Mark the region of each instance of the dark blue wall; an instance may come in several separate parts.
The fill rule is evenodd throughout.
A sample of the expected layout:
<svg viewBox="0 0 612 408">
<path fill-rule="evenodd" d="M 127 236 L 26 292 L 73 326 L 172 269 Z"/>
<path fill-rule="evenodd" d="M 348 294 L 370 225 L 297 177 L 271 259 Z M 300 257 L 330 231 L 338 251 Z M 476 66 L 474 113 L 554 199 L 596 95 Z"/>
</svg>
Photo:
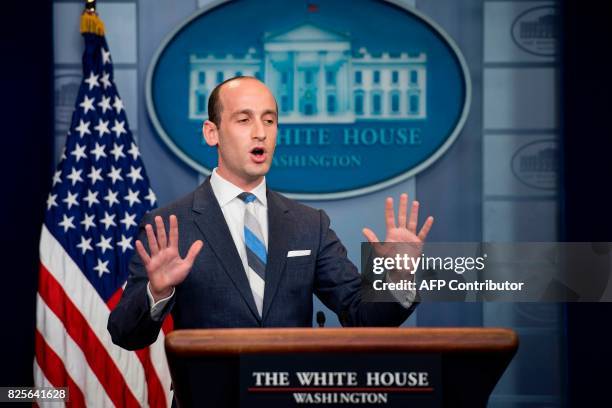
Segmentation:
<svg viewBox="0 0 612 408">
<path fill-rule="evenodd" d="M 568 0 L 563 2 L 563 33 L 564 49 L 562 79 L 563 101 L 563 159 L 561 216 L 562 238 L 566 241 L 612 241 L 612 202 L 610 198 L 610 177 L 612 173 L 612 132 L 610 121 L 612 86 L 612 60 L 609 50 L 609 40 L 612 36 L 612 11 L 603 8 L 600 2 L 579 2 Z M 612 358 L 612 303 L 599 303 L 583 304 L 573 303 L 566 306 L 567 353 L 568 371 L 568 399 L 570 406 L 609 406 L 612 402 L 608 371 Z"/>
<path fill-rule="evenodd" d="M 0 26 L 0 52 L 2 56 L 0 64 L 0 129 L 2 140 L 2 157 L 0 161 L 1 189 L 0 233 L 1 275 L 0 309 L 3 314 L 2 318 L 0 386 L 32 384 L 32 369 L 34 345 L 35 311 L 35 300 L 38 263 L 38 241 L 43 218 L 45 198 L 50 185 L 53 147 L 52 8 L 49 1 L 27 2 L 13 0 L 2 4 L 2 22 Z"/>
</svg>

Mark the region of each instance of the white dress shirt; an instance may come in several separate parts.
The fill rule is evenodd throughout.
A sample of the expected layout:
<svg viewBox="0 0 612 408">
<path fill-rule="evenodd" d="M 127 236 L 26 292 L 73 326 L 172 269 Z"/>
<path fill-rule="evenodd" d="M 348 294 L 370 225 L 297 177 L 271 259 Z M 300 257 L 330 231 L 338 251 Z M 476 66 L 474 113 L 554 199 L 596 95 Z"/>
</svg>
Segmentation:
<svg viewBox="0 0 612 408">
<path fill-rule="evenodd" d="M 212 172 L 210 180 L 212 190 L 218 202 L 245 270 L 249 281 L 251 280 L 250 274 L 254 273 L 248 266 L 248 261 L 244 239 L 244 217 L 246 205 L 238 196 L 244 191 L 219 175 L 216 168 Z M 249 192 L 258 198 L 252 203 L 253 207 L 252 210 L 261 228 L 266 249 L 268 246 L 268 221 L 266 187 L 265 177 L 260 184 Z M 150 291 L 149 285 L 147 285 L 147 293 L 151 307 L 151 316 L 155 319 L 161 318 L 161 313 L 164 307 L 174 294 L 174 289 L 170 296 L 155 302 Z"/>
</svg>

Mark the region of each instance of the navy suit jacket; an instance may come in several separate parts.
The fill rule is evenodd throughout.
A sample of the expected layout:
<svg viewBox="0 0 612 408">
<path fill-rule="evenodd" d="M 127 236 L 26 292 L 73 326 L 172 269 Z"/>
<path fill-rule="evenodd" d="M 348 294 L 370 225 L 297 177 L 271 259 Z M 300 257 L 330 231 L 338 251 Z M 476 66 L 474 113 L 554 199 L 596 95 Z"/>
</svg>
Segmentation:
<svg viewBox="0 0 612 408">
<path fill-rule="evenodd" d="M 268 252 L 262 318 L 258 314 L 244 268 L 217 200 L 208 179 L 192 193 L 166 207 L 154 210 L 145 216 L 140 226 L 139 239 L 147 246 L 144 225 L 152 223 L 155 216 L 161 215 L 167 225 L 170 214 L 177 215 L 179 230 L 179 251 L 183 257 L 193 242 L 199 239 L 203 240 L 204 246 L 185 281 L 176 287 L 175 293 L 163 313 L 171 311 L 176 329 L 198 328 L 261 327 L 312 327 L 313 293 L 329 308 L 337 314 L 342 326 L 398 326 L 409 316 L 416 304 L 408 309 L 395 302 L 370 303 L 362 301 L 360 273 L 347 257 L 347 252 L 330 226 L 329 217 L 322 211 L 308 207 L 272 191 L 267 190 L 269 234 Z M 127 349 L 137 349 L 149 345 L 157 339 L 162 322 L 151 318 L 149 301 L 146 291 L 148 281 L 146 271 L 138 255 L 134 254 L 131 261 L 128 282 L 120 302 L 109 316 L 108 329 L 114 342 Z M 286 257 L 290 250 L 312 250 L 309 256 Z"/>
</svg>

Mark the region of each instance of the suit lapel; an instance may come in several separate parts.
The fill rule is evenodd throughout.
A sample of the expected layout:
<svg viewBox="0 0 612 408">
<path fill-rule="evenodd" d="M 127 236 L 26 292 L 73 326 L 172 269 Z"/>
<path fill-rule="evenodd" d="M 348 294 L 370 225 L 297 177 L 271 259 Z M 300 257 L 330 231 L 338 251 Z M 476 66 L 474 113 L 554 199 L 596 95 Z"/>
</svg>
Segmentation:
<svg viewBox="0 0 612 408">
<path fill-rule="evenodd" d="M 267 192 L 268 206 L 268 252 L 265 279 L 265 289 L 263 303 L 262 319 L 265 321 L 266 316 L 269 311 L 272 301 L 277 291 L 281 276 L 285 268 L 287 251 L 289 247 L 291 238 L 293 236 L 295 223 L 291 221 L 289 211 L 285 204 L 281 201 L 277 194 L 268 190 Z"/>
<path fill-rule="evenodd" d="M 210 185 L 210 177 L 195 191 L 193 210 L 196 213 L 195 218 L 195 223 L 204 236 L 209 246 L 223 266 L 226 272 L 244 299 L 255 318 L 259 321 L 260 319 L 253 297 L 246 273 L 223 214 Z M 207 250 L 206 246 L 203 250 Z"/>
</svg>

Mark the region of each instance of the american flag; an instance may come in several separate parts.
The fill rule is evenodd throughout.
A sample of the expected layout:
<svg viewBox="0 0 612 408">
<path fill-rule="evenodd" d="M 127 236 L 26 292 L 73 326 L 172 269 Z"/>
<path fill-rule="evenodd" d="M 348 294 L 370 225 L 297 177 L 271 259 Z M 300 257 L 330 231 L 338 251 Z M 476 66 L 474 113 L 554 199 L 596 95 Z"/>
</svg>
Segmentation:
<svg viewBox="0 0 612 408">
<path fill-rule="evenodd" d="M 40 264 L 35 341 L 34 379 L 37 386 L 69 387 L 70 405 L 104 407 L 169 406 L 171 401 L 170 378 L 163 347 L 164 332 L 151 347 L 137 351 L 128 351 L 114 345 L 106 328 L 109 313 L 118 303 L 128 276 L 128 263 L 134 252 L 134 242 L 140 218 L 155 206 L 156 198 L 150 186 L 140 155 L 129 128 L 123 103 L 114 84 L 111 56 L 103 33 L 103 24 L 95 14 L 87 13 L 82 16 L 94 22 L 97 30 L 82 29 L 85 42 L 83 61 L 83 75 L 65 147 L 52 181 L 52 187 L 46 203 L 46 213 L 40 240 Z M 163 328 L 167 331 L 172 323 L 167 321 Z"/>
</svg>

